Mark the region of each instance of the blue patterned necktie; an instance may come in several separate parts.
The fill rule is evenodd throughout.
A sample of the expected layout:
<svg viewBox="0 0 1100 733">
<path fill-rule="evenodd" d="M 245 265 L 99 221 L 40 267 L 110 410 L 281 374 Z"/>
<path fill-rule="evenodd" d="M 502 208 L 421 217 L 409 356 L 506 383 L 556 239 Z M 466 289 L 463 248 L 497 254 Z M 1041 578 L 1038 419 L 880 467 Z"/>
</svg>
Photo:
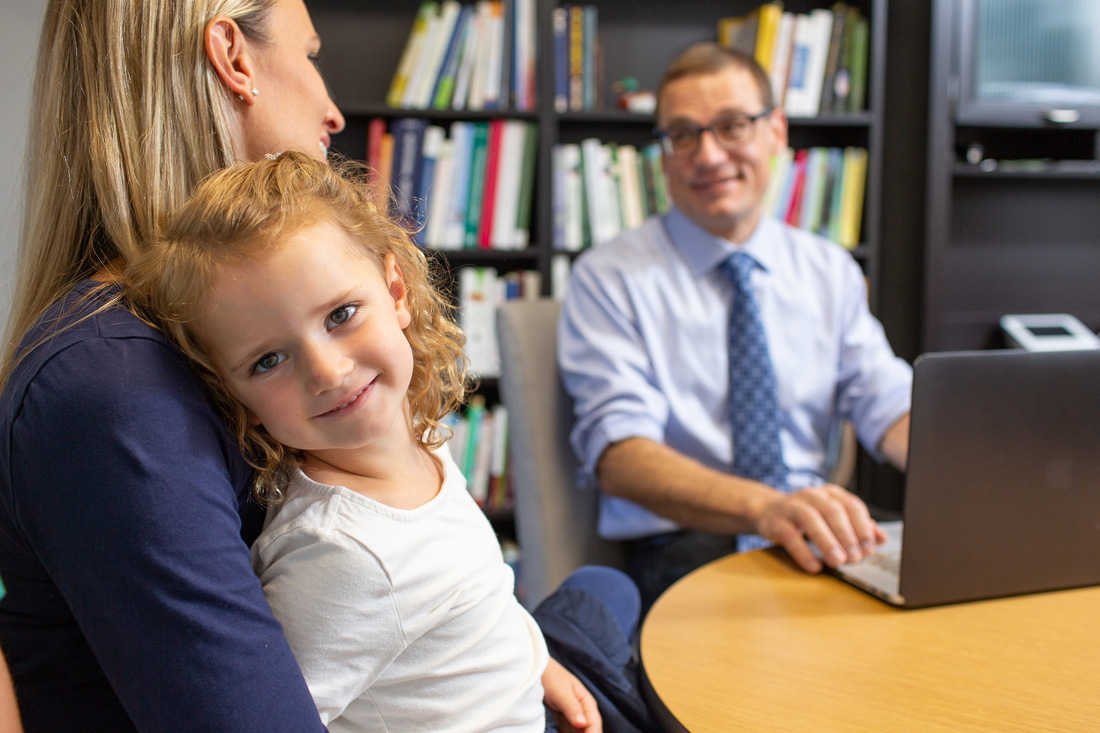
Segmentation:
<svg viewBox="0 0 1100 733">
<path fill-rule="evenodd" d="M 729 348 L 730 398 L 729 406 L 734 450 L 733 474 L 761 482 L 783 491 L 788 490 L 787 471 L 781 452 L 776 382 L 759 309 L 751 290 L 751 274 L 757 263 L 752 257 L 742 252 L 736 252 L 719 267 L 734 284 L 734 295 L 730 319 L 730 344 Z M 767 547 L 772 544 L 757 535 L 745 534 L 738 536 L 738 551 Z"/>
</svg>

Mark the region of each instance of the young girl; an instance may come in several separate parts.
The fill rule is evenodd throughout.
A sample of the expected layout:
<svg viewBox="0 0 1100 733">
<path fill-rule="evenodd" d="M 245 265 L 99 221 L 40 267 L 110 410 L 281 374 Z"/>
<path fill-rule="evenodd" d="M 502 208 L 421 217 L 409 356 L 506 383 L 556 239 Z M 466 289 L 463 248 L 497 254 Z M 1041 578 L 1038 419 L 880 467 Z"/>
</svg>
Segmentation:
<svg viewBox="0 0 1100 733">
<path fill-rule="evenodd" d="M 435 287 L 426 260 L 402 228 L 387 218 L 361 174 L 346 165 L 341 173 L 296 153 L 215 173 L 173 218 L 162 241 L 127 272 L 134 294 L 193 361 L 257 471 L 256 493 L 271 509 L 251 555 L 272 610 L 281 622 L 325 723 L 332 730 L 398 730 L 417 731 L 544 730 L 544 703 L 580 729 L 602 730 L 595 699 L 574 676 L 551 658 L 539 627 L 512 595 L 514 580 L 488 523 L 467 492 L 464 481 L 445 446 L 440 420 L 463 399 L 462 335 L 449 316 L 451 308 Z M 628 620 L 613 631 L 626 638 L 637 619 Z"/>
</svg>

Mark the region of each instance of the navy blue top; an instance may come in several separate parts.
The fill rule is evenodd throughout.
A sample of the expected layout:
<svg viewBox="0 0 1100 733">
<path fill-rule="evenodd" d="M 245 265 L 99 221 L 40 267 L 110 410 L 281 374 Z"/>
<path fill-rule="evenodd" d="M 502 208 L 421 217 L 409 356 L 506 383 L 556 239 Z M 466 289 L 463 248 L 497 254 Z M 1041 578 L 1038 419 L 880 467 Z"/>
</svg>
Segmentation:
<svg viewBox="0 0 1100 733">
<path fill-rule="evenodd" d="M 324 731 L 311 697 L 250 565 L 249 545 L 261 528 L 263 512 L 249 497 L 249 470 L 183 357 L 162 335 L 119 306 L 58 333 L 20 362 L 0 398 L 0 570 L 8 593 L 0 603 L 0 642 L 12 672 L 26 730 Z M 75 318 L 73 306 L 93 285 L 87 281 L 43 317 L 23 342 L 29 344 Z"/>
</svg>

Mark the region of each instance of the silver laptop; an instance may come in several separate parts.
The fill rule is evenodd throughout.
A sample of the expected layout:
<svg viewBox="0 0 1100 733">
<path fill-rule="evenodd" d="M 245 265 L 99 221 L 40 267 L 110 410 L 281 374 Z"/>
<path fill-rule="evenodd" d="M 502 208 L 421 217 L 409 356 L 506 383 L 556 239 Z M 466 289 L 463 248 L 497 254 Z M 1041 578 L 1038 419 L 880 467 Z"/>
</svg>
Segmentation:
<svg viewBox="0 0 1100 733">
<path fill-rule="evenodd" d="M 891 539 L 874 556 L 836 570 L 841 577 L 893 604 L 910 608 L 1100 584 L 1100 350 L 1038 353 L 1011 350 L 927 354 L 915 363 L 908 464 L 903 522 L 883 523 Z M 892 559 L 898 561 L 893 571 L 887 567 Z"/>
</svg>

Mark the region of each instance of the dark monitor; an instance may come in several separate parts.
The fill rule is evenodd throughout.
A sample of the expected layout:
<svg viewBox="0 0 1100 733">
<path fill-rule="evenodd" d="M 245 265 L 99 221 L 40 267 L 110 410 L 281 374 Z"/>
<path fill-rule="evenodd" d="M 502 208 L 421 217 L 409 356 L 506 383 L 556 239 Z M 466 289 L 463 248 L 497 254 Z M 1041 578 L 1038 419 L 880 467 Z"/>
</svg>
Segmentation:
<svg viewBox="0 0 1100 733">
<path fill-rule="evenodd" d="M 1048 124 L 1056 126 L 1094 125 L 1100 121 L 1100 0 L 958 0 L 954 7 L 958 13 L 955 66 L 958 84 L 957 121 L 961 124 Z"/>
</svg>

